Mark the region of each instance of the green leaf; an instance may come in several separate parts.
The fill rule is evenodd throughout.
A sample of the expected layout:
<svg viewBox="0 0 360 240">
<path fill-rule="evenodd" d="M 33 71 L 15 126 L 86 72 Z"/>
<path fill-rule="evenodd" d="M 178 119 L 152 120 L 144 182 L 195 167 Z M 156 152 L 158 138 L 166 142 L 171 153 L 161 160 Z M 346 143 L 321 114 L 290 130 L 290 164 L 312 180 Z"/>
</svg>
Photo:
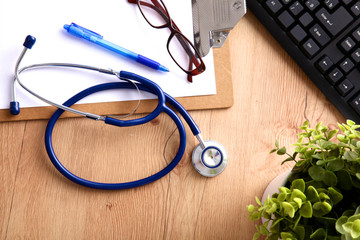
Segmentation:
<svg viewBox="0 0 360 240">
<path fill-rule="evenodd" d="M 320 200 L 317 190 L 312 186 L 309 186 L 306 191 L 306 195 L 308 199 L 312 203 L 319 202 Z"/>
<path fill-rule="evenodd" d="M 323 181 L 326 185 L 331 186 L 336 186 L 337 182 L 337 177 L 334 172 L 328 171 L 327 170 L 324 174 Z"/>
<path fill-rule="evenodd" d="M 286 240 L 290 239 L 290 240 L 294 239 L 294 237 L 292 233 L 290 232 L 281 232 L 280 236 L 282 237 L 280 238 Z"/>
<path fill-rule="evenodd" d="M 266 201 L 264 205 L 266 213 L 270 214 L 274 213 L 277 209 L 277 204 L 272 201 L 268 201 L 267 203 Z M 270 198 L 267 199 L 271 200 Z"/>
<path fill-rule="evenodd" d="M 318 166 L 322 166 L 321 167 L 325 165 L 326 162 L 324 160 L 320 160 L 316 162 L 317 167 Z"/>
<path fill-rule="evenodd" d="M 287 194 L 283 192 L 282 192 L 278 194 L 277 198 L 279 202 L 281 202 L 285 201 L 285 200 L 287 196 Z"/>
<path fill-rule="evenodd" d="M 357 177 L 353 177 L 351 178 L 352 182 L 352 186 L 354 186 L 354 187 L 359 189 L 360 187 L 360 181 Z"/>
<path fill-rule="evenodd" d="M 320 146 L 324 149 L 330 149 L 333 145 L 337 145 L 333 142 L 329 141 L 320 140 Z"/>
<path fill-rule="evenodd" d="M 333 129 L 335 130 L 331 130 L 328 132 L 327 139 L 328 140 L 329 140 L 333 137 L 338 133 L 338 129 Z"/>
<path fill-rule="evenodd" d="M 279 149 L 278 148 L 277 153 L 279 155 L 284 155 L 286 153 L 286 149 L 287 148 L 283 147 Z"/>
<path fill-rule="evenodd" d="M 257 197 L 255 197 L 255 199 L 258 205 L 261 206 L 262 206 L 262 204 L 259 198 Z"/>
<path fill-rule="evenodd" d="M 254 212 L 255 210 L 255 209 L 254 205 L 251 204 L 246 206 L 247 210 L 250 214 Z"/>
<path fill-rule="evenodd" d="M 292 193 L 291 194 L 291 198 L 290 196 L 291 201 L 294 201 L 294 198 L 298 198 L 302 200 L 303 201 L 307 200 L 306 199 L 306 195 L 303 192 L 298 189 L 293 189 Z"/>
<path fill-rule="evenodd" d="M 345 159 L 349 161 L 356 161 L 359 156 L 356 152 L 352 151 L 345 151 L 344 156 Z"/>
<path fill-rule="evenodd" d="M 267 228 L 263 225 L 261 225 L 259 230 L 260 234 L 261 234 L 265 236 L 269 235 L 269 232 Z"/>
<path fill-rule="evenodd" d="M 347 125 L 351 126 L 355 125 L 355 122 L 349 119 L 347 119 L 346 122 Z"/>
<path fill-rule="evenodd" d="M 360 236 L 360 220 L 355 220 L 353 223 L 352 228 L 351 235 L 354 239 L 358 239 Z"/>
<path fill-rule="evenodd" d="M 339 123 L 337 124 L 341 131 L 344 132 L 345 132 L 346 129 L 340 124 Z"/>
<path fill-rule="evenodd" d="M 360 212 L 360 207 L 359 205 L 356 209 L 355 213 L 357 216 Z"/>
<path fill-rule="evenodd" d="M 258 232 L 254 233 L 254 234 L 252 239 L 255 240 L 257 239 L 262 235 Z"/>
<path fill-rule="evenodd" d="M 341 216 L 336 222 L 335 227 L 338 232 L 342 234 L 345 234 L 346 232 L 344 228 L 343 229 L 343 225 L 347 222 L 348 218 L 347 216 Z"/>
<path fill-rule="evenodd" d="M 286 202 L 282 202 L 282 206 L 284 209 L 284 213 L 290 217 L 293 218 L 295 214 L 295 210 L 293 206 L 290 203 Z"/>
<path fill-rule="evenodd" d="M 302 199 L 296 197 L 292 200 L 297 204 L 298 208 L 302 208 L 301 207 L 303 203 Z"/>
<path fill-rule="evenodd" d="M 341 142 L 337 144 L 339 148 L 348 148 L 348 145 L 345 143 Z"/>
<path fill-rule="evenodd" d="M 258 212 L 254 212 L 250 215 L 250 219 L 253 220 L 251 221 L 258 220 L 261 218 L 261 214 Z"/>
<path fill-rule="evenodd" d="M 277 149 L 279 149 L 279 145 L 278 140 L 275 140 L 275 145 Z"/>
<path fill-rule="evenodd" d="M 294 230 L 295 234 L 296 232 L 297 238 L 299 240 L 304 240 L 305 238 L 305 228 L 302 226 L 297 226 Z"/>
<path fill-rule="evenodd" d="M 348 222 L 353 222 L 357 220 L 360 220 L 360 214 L 356 214 L 358 215 L 353 215 L 348 218 Z"/>
<path fill-rule="evenodd" d="M 281 193 L 285 193 L 287 195 L 291 193 L 290 189 L 289 189 L 286 187 L 279 187 L 279 192 Z"/>
<path fill-rule="evenodd" d="M 344 229 L 347 233 L 351 233 L 352 229 L 352 222 L 347 222 L 342 225 Z"/>
<path fill-rule="evenodd" d="M 313 205 L 313 212 L 314 216 L 319 217 L 323 216 L 330 212 L 332 208 L 330 204 L 326 202 L 318 202 L 314 204 Z"/>
<path fill-rule="evenodd" d="M 328 190 L 328 194 L 333 204 L 335 205 L 340 202 L 343 198 L 343 195 L 339 192 L 333 188 L 331 187 L 329 187 Z"/>
<path fill-rule="evenodd" d="M 315 128 L 317 131 L 321 130 L 322 126 L 322 122 L 318 122 L 318 123 Z"/>
<path fill-rule="evenodd" d="M 360 173 L 356 173 L 355 175 L 360 181 Z"/>
<path fill-rule="evenodd" d="M 345 170 L 341 170 L 337 172 L 336 173 L 338 180 L 338 187 L 340 188 L 348 191 L 352 189 L 353 188 L 352 183 L 351 176 L 349 172 Z"/>
<path fill-rule="evenodd" d="M 293 181 L 292 182 L 291 189 L 297 189 L 301 191 L 301 192 L 305 192 L 305 182 L 304 180 L 300 178 L 301 179 L 296 179 Z"/>
<path fill-rule="evenodd" d="M 311 178 L 317 181 L 322 181 L 324 177 L 325 171 L 322 167 L 318 166 L 314 166 L 310 167 L 308 171 Z"/>
<path fill-rule="evenodd" d="M 326 233 L 325 229 L 321 228 L 318 229 L 313 233 L 310 235 L 310 239 L 315 240 L 322 240 L 326 239 Z"/>
<path fill-rule="evenodd" d="M 310 201 L 306 201 L 300 209 L 300 211 L 299 212 L 301 216 L 307 218 L 311 218 L 313 214 L 313 211 L 312 206 Z"/>
<path fill-rule="evenodd" d="M 305 130 L 309 127 L 309 123 L 306 119 L 305 123 L 304 121 L 302 125 L 300 128 L 300 129 Z"/>
<path fill-rule="evenodd" d="M 325 190 L 324 192 L 320 192 L 319 194 L 320 201 L 323 201 L 330 200 L 330 196 L 329 198 L 328 194 L 325 193 Z M 320 189 L 318 190 L 320 191 Z"/>
<path fill-rule="evenodd" d="M 338 134 L 337 137 L 338 140 L 343 143 L 347 143 L 347 140 L 345 136 L 346 135 Z"/>
<path fill-rule="evenodd" d="M 335 160 L 330 162 L 328 162 L 327 167 L 328 170 L 331 171 L 335 172 L 340 170 L 344 168 L 344 160 L 340 159 Z"/>
<path fill-rule="evenodd" d="M 268 153 L 271 154 L 277 151 L 277 149 L 273 149 Z"/>
</svg>

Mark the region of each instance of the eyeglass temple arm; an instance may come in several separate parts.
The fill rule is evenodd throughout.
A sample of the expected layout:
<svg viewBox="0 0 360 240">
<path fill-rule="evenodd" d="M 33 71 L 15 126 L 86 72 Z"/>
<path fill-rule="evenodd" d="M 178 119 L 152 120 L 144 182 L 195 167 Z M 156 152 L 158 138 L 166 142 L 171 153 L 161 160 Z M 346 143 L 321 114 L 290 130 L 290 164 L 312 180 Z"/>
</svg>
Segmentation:
<svg viewBox="0 0 360 240">
<path fill-rule="evenodd" d="M 190 70 L 193 63 L 197 67 L 201 65 L 201 61 L 200 63 L 199 61 L 192 52 L 187 43 L 185 42 L 180 38 L 178 38 L 179 41 L 190 58 L 189 64 L 189 68 Z M 153 8 L 156 11 L 166 20 L 167 16 L 166 11 L 162 6 L 157 0 L 151 0 L 153 3 L 157 8 L 156 8 L 152 5 L 141 1 L 143 5 Z M 180 30 L 172 19 L 171 18 L 171 23 L 173 26 L 177 31 L 181 32 Z M 133 4 L 137 4 L 137 0 L 128 0 L 128 2 Z"/>
</svg>

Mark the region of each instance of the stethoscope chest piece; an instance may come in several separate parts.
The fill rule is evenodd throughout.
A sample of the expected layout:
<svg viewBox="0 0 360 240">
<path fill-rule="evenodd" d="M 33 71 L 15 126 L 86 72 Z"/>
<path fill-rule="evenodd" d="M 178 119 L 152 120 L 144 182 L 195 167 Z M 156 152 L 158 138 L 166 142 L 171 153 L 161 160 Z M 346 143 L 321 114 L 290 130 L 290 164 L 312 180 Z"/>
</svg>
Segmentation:
<svg viewBox="0 0 360 240">
<path fill-rule="evenodd" d="M 208 177 L 214 177 L 221 173 L 225 168 L 228 162 L 228 156 L 226 151 L 224 147 L 219 143 L 215 141 L 205 141 L 205 148 L 199 144 L 193 151 L 192 156 L 192 161 L 195 168 L 201 175 Z"/>
</svg>

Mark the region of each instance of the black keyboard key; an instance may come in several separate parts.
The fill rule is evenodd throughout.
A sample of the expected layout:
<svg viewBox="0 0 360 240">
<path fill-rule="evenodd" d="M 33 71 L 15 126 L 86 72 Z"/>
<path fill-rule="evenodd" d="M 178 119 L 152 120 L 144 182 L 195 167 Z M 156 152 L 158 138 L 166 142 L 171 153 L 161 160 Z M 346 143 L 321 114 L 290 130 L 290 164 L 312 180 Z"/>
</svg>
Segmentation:
<svg viewBox="0 0 360 240">
<path fill-rule="evenodd" d="M 320 49 L 318 45 L 313 41 L 315 40 L 309 39 L 302 45 L 303 52 L 304 50 L 306 54 L 309 58 L 312 58 Z"/>
<path fill-rule="evenodd" d="M 355 111 L 359 114 L 360 114 L 360 95 L 357 95 L 350 103 L 350 104 Z"/>
<path fill-rule="evenodd" d="M 305 27 L 308 27 L 311 22 L 312 24 L 313 20 L 313 19 L 311 15 L 307 12 L 303 14 L 299 19 L 300 23 Z"/>
<path fill-rule="evenodd" d="M 300 25 L 297 25 L 290 30 L 290 35 L 294 40 L 297 44 L 301 42 L 307 35 L 307 34 Z"/>
<path fill-rule="evenodd" d="M 360 14 L 360 2 L 356 2 L 351 8 L 352 13 L 356 16 L 359 16 Z"/>
<path fill-rule="evenodd" d="M 352 34 L 352 35 L 356 41 L 360 42 L 360 27 L 358 27 Z"/>
<path fill-rule="evenodd" d="M 300 3 L 301 2 L 296 1 L 296 2 L 292 4 L 289 8 L 289 10 L 290 10 L 292 14 L 296 16 L 300 14 L 304 8 L 303 7 Z"/>
<path fill-rule="evenodd" d="M 350 4 L 353 0 L 342 0 L 342 2 L 346 5 Z"/>
<path fill-rule="evenodd" d="M 293 17 L 292 17 L 288 11 L 285 11 L 279 15 L 278 18 L 278 19 L 282 26 L 286 29 L 290 27 L 295 21 Z"/>
<path fill-rule="evenodd" d="M 283 5 L 277 0 L 267 0 L 266 3 L 267 6 L 270 11 L 274 14 L 275 14 L 281 9 Z"/>
<path fill-rule="evenodd" d="M 336 7 L 339 3 L 338 0 L 325 0 L 324 2 L 328 9 L 331 10 Z"/>
<path fill-rule="evenodd" d="M 360 61 L 360 48 L 358 48 L 358 49 L 354 51 L 351 55 L 352 59 L 356 62 L 354 63 L 359 63 Z"/>
<path fill-rule="evenodd" d="M 343 40 L 340 44 L 341 48 L 346 52 L 350 52 L 355 46 L 356 44 L 352 38 L 351 37 L 347 37 L 347 38 Z"/>
<path fill-rule="evenodd" d="M 327 76 L 327 78 L 332 85 L 336 85 L 342 78 L 343 77 L 343 73 L 337 68 L 334 68 Z"/>
<path fill-rule="evenodd" d="M 317 64 L 318 69 L 323 73 L 325 73 L 327 71 L 334 65 L 330 58 L 328 56 L 324 56 Z"/>
<path fill-rule="evenodd" d="M 317 24 L 315 24 L 310 30 L 309 29 L 310 33 L 317 42 L 322 46 L 326 45 L 330 40 L 330 38 L 321 27 Z"/>
<path fill-rule="evenodd" d="M 326 29 L 334 36 L 344 29 L 347 25 L 353 21 L 353 18 L 347 10 L 342 6 L 336 10 L 336 11 L 331 14 L 325 9 L 323 8 L 319 10 L 316 14 L 316 16 Z"/>
<path fill-rule="evenodd" d="M 344 59 L 340 64 L 340 68 L 344 71 L 343 72 L 347 73 L 351 71 L 354 67 L 355 66 L 353 62 L 348 58 Z"/>
<path fill-rule="evenodd" d="M 305 4 L 310 11 L 314 11 L 320 4 L 318 0 L 309 0 L 305 2 Z"/>
<path fill-rule="evenodd" d="M 293 0 L 282 0 L 282 1 L 285 5 L 291 2 Z"/>
<path fill-rule="evenodd" d="M 349 93 L 351 92 L 351 91 L 354 87 L 352 83 L 348 79 L 344 79 L 340 84 L 336 86 L 337 91 L 339 92 L 341 96 L 345 96 Z"/>
</svg>

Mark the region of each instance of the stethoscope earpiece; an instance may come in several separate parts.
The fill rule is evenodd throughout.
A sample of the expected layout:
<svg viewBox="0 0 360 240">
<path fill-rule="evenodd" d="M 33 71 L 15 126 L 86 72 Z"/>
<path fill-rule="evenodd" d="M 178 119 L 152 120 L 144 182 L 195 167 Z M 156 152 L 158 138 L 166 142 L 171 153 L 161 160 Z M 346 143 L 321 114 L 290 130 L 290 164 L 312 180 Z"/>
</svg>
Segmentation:
<svg viewBox="0 0 360 240">
<path fill-rule="evenodd" d="M 226 151 L 224 147 L 219 143 L 211 140 L 212 141 L 204 141 L 204 147 L 200 144 L 195 147 L 192 154 L 192 161 L 195 168 L 201 175 L 208 177 L 214 177 L 220 174 L 225 168 L 228 162 L 228 156 Z"/>
</svg>

